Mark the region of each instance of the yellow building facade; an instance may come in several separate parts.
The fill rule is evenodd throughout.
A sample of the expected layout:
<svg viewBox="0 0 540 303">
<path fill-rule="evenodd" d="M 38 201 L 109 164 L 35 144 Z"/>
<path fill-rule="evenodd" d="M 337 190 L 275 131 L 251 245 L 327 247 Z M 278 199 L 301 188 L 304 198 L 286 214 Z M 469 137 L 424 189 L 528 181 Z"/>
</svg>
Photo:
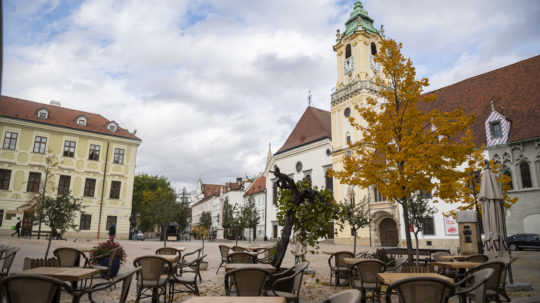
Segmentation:
<svg viewBox="0 0 540 303">
<path fill-rule="evenodd" d="M 127 238 L 129 233 L 133 186 L 135 170 L 137 150 L 141 140 L 133 134 L 122 128 L 115 121 L 110 121 L 100 115 L 73 110 L 56 105 L 45 104 L 2 96 L 0 104 L 0 130 L 2 147 L 0 154 L 0 233 L 8 233 L 20 218 L 23 227 L 33 226 L 35 232 L 38 228 L 36 222 L 29 224 L 33 210 L 33 199 L 42 187 L 46 185 L 47 196 L 55 196 L 64 191 L 70 191 L 74 197 L 82 199 L 84 208 L 74 221 L 79 225 L 78 230 L 68 231 L 66 235 L 81 238 L 96 238 L 99 230 L 101 238 L 108 237 L 108 228 L 115 223 L 117 238 Z M 52 167 L 47 164 L 47 159 L 52 159 L 58 164 Z M 45 185 L 46 167 L 51 167 L 48 179 Z M 49 229 L 43 225 L 44 231 Z"/>
<path fill-rule="evenodd" d="M 360 133 L 352 127 L 349 121 L 349 117 L 353 117 L 357 123 L 363 123 L 354 107 L 364 103 L 369 97 L 377 99 L 377 87 L 374 81 L 377 75 L 382 76 L 380 64 L 375 63 L 374 58 L 379 48 L 382 37 L 380 31 L 373 26 L 373 22 L 359 0 L 357 1 L 346 24 L 346 30 L 342 33 L 338 30 L 333 48 L 337 58 L 337 78 L 336 89 L 331 96 L 332 150 L 332 160 L 333 170 L 342 170 L 344 157 L 352 153 L 347 141 L 354 142 L 360 140 Z M 396 205 L 387 201 L 379 195 L 375 188 L 361 188 L 339 183 L 338 179 L 334 179 L 333 191 L 335 201 L 349 203 L 353 198 L 356 203 L 366 203 L 366 208 L 370 211 L 371 221 L 370 226 L 357 232 L 357 238 L 360 245 L 372 245 L 395 246 L 399 240 L 399 211 Z M 334 239 L 335 243 L 350 243 L 354 239 L 349 227 L 342 230 L 336 229 Z"/>
</svg>

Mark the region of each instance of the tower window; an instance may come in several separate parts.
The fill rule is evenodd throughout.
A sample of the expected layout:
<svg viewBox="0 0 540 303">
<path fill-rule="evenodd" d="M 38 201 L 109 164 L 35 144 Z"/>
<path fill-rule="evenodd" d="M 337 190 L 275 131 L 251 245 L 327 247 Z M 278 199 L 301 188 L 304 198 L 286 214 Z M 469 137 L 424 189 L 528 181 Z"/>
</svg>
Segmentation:
<svg viewBox="0 0 540 303">
<path fill-rule="evenodd" d="M 349 44 L 347 44 L 346 47 L 345 54 L 345 58 L 347 58 L 351 57 L 352 53 L 351 49 L 351 45 Z"/>
<path fill-rule="evenodd" d="M 502 129 L 500 121 L 493 121 L 495 122 L 490 122 L 490 134 L 492 139 L 501 138 L 502 136 Z"/>
<path fill-rule="evenodd" d="M 351 136 L 349 132 L 347 132 L 346 135 L 346 142 L 347 144 L 351 144 Z"/>
<path fill-rule="evenodd" d="M 377 49 L 376 44 L 372 42 L 371 45 L 371 53 L 374 57 L 377 53 Z"/>
<path fill-rule="evenodd" d="M 522 181 L 522 188 L 528 188 L 532 187 L 532 181 L 530 171 L 530 167 L 528 162 L 524 161 L 520 163 L 520 169 Z"/>
<path fill-rule="evenodd" d="M 344 115 L 345 117 L 349 117 L 351 112 L 351 110 L 348 106 L 344 111 Z"/>
</svg>

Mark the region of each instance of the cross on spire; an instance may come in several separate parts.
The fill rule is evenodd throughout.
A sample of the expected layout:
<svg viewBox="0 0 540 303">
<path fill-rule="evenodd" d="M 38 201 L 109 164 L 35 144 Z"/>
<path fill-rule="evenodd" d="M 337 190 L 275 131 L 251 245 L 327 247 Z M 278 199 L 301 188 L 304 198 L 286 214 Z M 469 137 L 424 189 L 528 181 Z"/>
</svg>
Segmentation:
<svg viewBox="0 0 540 303">
<path fill-rule="evenodd" d="M 311 106 L 312 102 L 312 94 L 310 89 L 308 92 L 308 106 Z"/>
</svg>

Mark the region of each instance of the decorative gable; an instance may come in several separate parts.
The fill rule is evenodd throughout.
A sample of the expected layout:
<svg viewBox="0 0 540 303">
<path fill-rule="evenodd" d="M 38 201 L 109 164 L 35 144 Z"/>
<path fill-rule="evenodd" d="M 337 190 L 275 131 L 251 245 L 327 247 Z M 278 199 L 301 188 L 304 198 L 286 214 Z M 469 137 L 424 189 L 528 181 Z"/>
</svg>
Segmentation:
<svg viewBox="0 0 540 303">
<path fill-rule="evenodd" d="M 506 119 L 503 115 L 498 112 L 493 110 L 485 122 L 485 131 L 487 146 L 492 146 L 496 145 L 505 144 L 508 142 L 511 125 L 510 121 Z"/>
</svg>

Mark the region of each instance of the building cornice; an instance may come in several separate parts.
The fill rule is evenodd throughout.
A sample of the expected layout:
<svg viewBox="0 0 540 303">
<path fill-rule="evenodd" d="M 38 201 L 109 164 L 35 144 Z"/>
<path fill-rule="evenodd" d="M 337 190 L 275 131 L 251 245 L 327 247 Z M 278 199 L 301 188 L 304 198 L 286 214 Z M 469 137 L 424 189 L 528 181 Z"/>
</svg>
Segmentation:
<svg viewBox="0 0 540 303">
<path fill-rule="evenodd" d="M 368 80 L 357 80 L 343 87 L 336 90 L 331 96 L 331 105 L 335 106 L 347 100 L 353 96 L 360 94 L 361 92 L 378 93 L 378 87 L 374 81 Z"/>
</svg>

